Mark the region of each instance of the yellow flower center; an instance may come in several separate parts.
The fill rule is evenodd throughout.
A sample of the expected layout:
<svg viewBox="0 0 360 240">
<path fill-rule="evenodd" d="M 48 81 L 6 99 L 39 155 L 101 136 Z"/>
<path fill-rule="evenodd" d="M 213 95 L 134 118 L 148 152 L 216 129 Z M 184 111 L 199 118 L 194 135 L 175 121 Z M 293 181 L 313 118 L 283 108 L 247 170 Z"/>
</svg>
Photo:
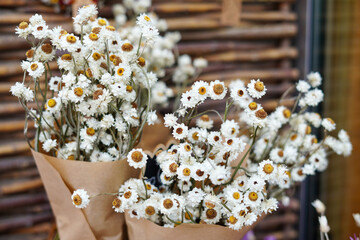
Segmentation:
<svg viewBox="0 0 360 240">
<path fill-rule="evenodd" d="M 242 97 L 244 95 L 244 91 L 240 89 L 241 90 L 238 90 L 237 94 L 238 92 L 238 96 Z"/>
<path fill-rule="evenodd" d="M 132 50 L 133 50 L 133 45 L 129 43 L 124 43 L 121 48 L 123 49 L 121 50 L 128 52 Z"/>
<path fill-rule="evenodd" d="M 255 102 L 251 102 L 248 106 L 250 110 L 256 110 L 257 108 L 257 103 Z"/>
<path fill-rule="evenodd" d="M 283 116 L 288 119 L 291 117 L 291 111 L 289 109 L 285 109 L 284 111 L 283 109 Z"/>
<path fill-rule="evenodd" d="M 309 125 L 306 127 L 306 134 L 310 134 L 312 129 L 311 128 Z"/>
<path fill-rule="evenodd" d="M 224 91 L 224 86 L 221 84 L 216 84 L 213 86 L 213 90 L 216 95 L 221 95 Z"/>
<path fill-rule="evenodd" d="M 39 66 L 35 63 L 33 63 L 33 65 L 32 63 L 30 67 L 32 71 L 35 71 L 38 67 Z"/>
<path fill-rule="evenodd" d="M 187 152 L 191 151 L 191 146 L 187 144 L 184 146 L 184 148 Z"/>
<path fill-rule="evenodd" d="M 51 54 L 53 49 L 52 50 L 52 46 L 50 44 L 46 43 L 47 44 L 43 44 L 41 47 L 42 51 L 46 53 L 47 54 Z"/>
<path fill-rule="evenodd" d="M 65 61 L 69 61 L 72 60 L 72 56 L 69 54 L 64 54 L 61 56 L 61 60 Z"/>
<path fill-rule="evenodd" d="M 93 59 L 97 61 L 98 60 L 101 58 L 101 54 L 100 54 L 96 52 L 95 53 L 94 52 L 92 56 L 93 58 Z"/>
<path fill-rule="evenodd" d="M 132 192 L 130 191 L 126 191 L 128 192 L 125 192 L 123 196 L 124 196 L 124 198 L 128 199 L 132 196 Z"/>
<path fill-rule="evenodd" d="M 56 105 L 56 100 L 54 99 L 49 99 L 48 102 L 48 106 L 52 108 L 53 107 Z"/>
<path fill-rule="evenodd" d="M 73 203 L 78 206 L 81 205 L 82 201 L 81 197 L 79 195 L 75 195 L 73 198 Z"/>
<path fill-rule="evenodd" d="M 90 40 L 95 41 L 99 40 L 98 39 L 98 35 L 94 33 L 93 33 L 89 34 L 89 36 Z"/>
<path fill-rule="evenodd" d="M 138 61 L 138 64 L 142 67 L 146 66 L 145 65 L 145 59 L 143 57 L 139 57 L 137 63 Z"/>
<path fill-rule="evenodd" d="M 120 199 L 116 198 L 115 198 L 112 203 L 112 206 L 116 207 L 114 208 L 119 208 L 121 206 L 122 202 Z"/>
<path fill-rule="evenodd" d="M 173 207 L 173 201 L 170 199 L 165 199 L 163 202 L 163 204 L 164 208 L 169 209 Z"/>
<path fill-rule="evenodd" d="M 265 110 L 263 109 L 259 109 L 259 110 L 255 112 L 255 116 L 260 119 L 265 119 L 267 116 L 267 114 Z"/>
<path fill-rule="evenodd" d="M 117 74 L 120 76 L 122 76 L 124 73 L 125 69 L 124 68 L 120 68 L 117 70 Z"/>
<path fill-rule="evenodd" d="M 142 161 L 143 157 L 143 154 L 139 151 L 134 151 L 131 155 L 131 159 L 135 162 L 137 163 Z"/>
<path fill-rule="evenodd" d="M 281 157 L 285 156 L 284 155 L 284 152 L 281 150 L 278 151 L 278 156 Z"/>
<path fill-rule="evenodd" d="M 192 138 L 197 141 L 199 139 L 198 132 L 195 132 L 192 134 Z"/>
<path fill-rule="evenodd" d="M 145 213 L 149 216 L 151 216 L 155 214 L 155 208 L 152 206 L 147 206 L 145 209 Z"/>
<path fill-rule="evenodd" d="M 200 95 L 202 95 L 206 94 L 206 88 L 204 87 L 200 87 L 198 91 Z"/>
<path fill-rule="evenodd" d="M 243 217 L 246 213 L 246 211 L 245 210 L 241 210 L 239 213 L 239 215 Z"/>
<path fill-rule="evenodd" d="M 146 15 L 144 17 L 144 20 L 148 21 L 148 22 L 152 20 Z"/>
<path fill-rule="evenodd" d="M 26 29 L 28 27 L 28 23 L 26 22 L 22 22 L 19 24 L 19 28 L 22 29 Z"/>
<path fill-rule="evenodd" d="M 26 53 L 26 57 L 28 58 L 32 58 L 34 55 L 34 50 L 32 49 L 28 50 Z"/>
<path fill-rule="evenodd" d="M 132 92 L 133 88 L 131 85 L 127 85 L 126 88 L 127 93 L 128 92 Z"/>
<path fill-rule="evenodd" d="M 75 160 L 75 156 L 73 155 L 69 155 L 67 159 L 68 160 Z"/>
<path fill-rule="evenodd" d="M 98 19 L 98 24 L 101 26 L 105 26 L 106 25 L 106 21 L 103 19 Z"/>
<path fill-rule="evenodd" d="M 264 86 L 263 82 L 259 81 L 258 80 L 255 84 L 254 88 L 259 92 L 262 92 L 264 90 Z"/>
<path fill-rule="evenodd" d="M 228 221 L 230 224 L 234 224 L 238 221 L 236 217 L 232 216 L 231 215 L 228 219 Z"/>
<path fill-rule="evenodd" d="M 251 201 L 256 201 L 258 198 L 258 194 L 254 192 L 251 192 L 248 196 Z"/>
<path fill-rule="evenodd" d="M 181 128 L 177 128 L 176 131 L 177 134 L 182 134 L 183 133 L 183 129 Z"/>
<path fill-rule="evenodd" d="M 266 174 L 271 174 L 274 170 L 274 168 L 272 164 L 270 164 L 268 163 L 264 165 L 263 170 Z"/>
<path fill-rule="evenodd" d="M 201 116 L 200 120 L 201 118 L 201 120 L 206 122 L 210 121 L 210 117 L 209 116 L 205 114 L 206 115 Z"/>
<path fill-rule="evenodd" d="M 110 31 L 115 31 L 116 30 L 115 27 L 114 27 L 110 25 L 105 27 L 107 28 L 106 29 Z"/>
<path fill-rule="evenodd" d="M 297 138 L 297 134 L 293 134 L 290 138 L 291 141 L 295 141 Z"/>
<path fill-rule="evenodd" d="M 74 94 L 79 97 L 81 97 L 83 94 L 83 89 L 79 87 L 78 87 L 74 89 Z"/>
<path fill-rule="evenodd" d="M 111 61 L 115 61 L 114 60 L 116 57 L 117 56 L 113 54 L 109 56 L 109 60 Z"/>
<path fill-rule="evenodd" d="M 94 129 L 90 127 L 89 129 L 88 127 L 86 131 L 87 135 L 92 136 L 95 134 L 95 130 Z"/>
<path fill-rule="evenodd" d="M 175 173 L 177 172 L 178 165 L 175 163 L 171 163 L 169 166 L 169 168 L 170 172 Z"/>
<path fill-rule="evenodd" d="M 233 198 L 237 200 L 240 199 L 240 193 L 238 192 L 234 192 L 233 194 Z"/>
<path fill-rule="evenodd" d="M 184 168 L 183 171 L 183 175 L 186 176 L 190 176 L 191 170 L 188 168 Z"/>
<path fill-rule="evenodd" d="M 217 215 L 217 214 L 216 210 L 212 209 L 207 209 L 206 212 L 206 217 L 209 219 L 214 219 Z"/>
<path fill-rule="evenodd" d="M 72 44 L 76 42 L 76 40 L 75 36 L 69 35 L 68 35 L 66 39 L 67 42 L 72 43 Z"/>
</svg>

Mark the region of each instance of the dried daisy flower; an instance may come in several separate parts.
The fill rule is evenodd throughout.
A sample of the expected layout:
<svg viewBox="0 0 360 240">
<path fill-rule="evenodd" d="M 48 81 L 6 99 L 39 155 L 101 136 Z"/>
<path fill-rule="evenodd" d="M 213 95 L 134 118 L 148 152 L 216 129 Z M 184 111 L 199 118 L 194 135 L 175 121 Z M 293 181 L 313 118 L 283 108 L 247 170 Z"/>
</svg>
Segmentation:
<svg viewBox="0 0 360 240">
<path fill-rule="evenodd" d="M 84 208 L 88 205 L 90 201 L 88 193 L 83 189 L 78 189 L 74 191 L 71 197 L 73 204 L 76 208 Z"/>
<path fill-rule="evenodd" d="M 130 151 L 127 156 L 127 160 L 130 166 L 134 167 L 135 168 L 143 168 L 146 164 L 147 158 L 148 158 L 146 154 L 141 150 L 143 149 L 134 149 Z"/>
<path fill-rule="evenodd" d="M 247 89 L 250 96 L 254 98 L 260 98 L 266 94 L 266 88 L 263 82 L 262 83 L 259 79 L 257 80 L 251 80 L 251 82 L 247 85 Z"/>
<path fill-rule="evenodd" d="M 321 215 L 325 213 L 326 208 L 324 204 L 318 199 L 313 202 L 312 203 L 313 207 L 316 209 L 317 213 Z"/>
</svg>

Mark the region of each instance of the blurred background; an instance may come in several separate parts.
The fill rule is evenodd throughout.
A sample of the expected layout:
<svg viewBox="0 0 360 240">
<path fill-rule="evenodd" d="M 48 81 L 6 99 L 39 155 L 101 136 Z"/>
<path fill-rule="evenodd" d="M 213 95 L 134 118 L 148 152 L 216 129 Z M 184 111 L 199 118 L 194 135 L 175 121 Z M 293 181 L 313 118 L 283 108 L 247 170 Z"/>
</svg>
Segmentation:
<svg viewBox="0 0 360 240">
<path fill-rule="evenodd" d="M 289 206 L 281 206 L 279 211 L 265 218 L 255 229 L 256 239 L 262 239 L 270 235 L 278 239 L 299 239 L 306 240 L 319 239 L 317 214 L 310 203 L 318 197 L 327 205 L 327 215 L 331 228 L 330 239 L 347 239 L 360 231 L 356 226 L 351 213 L 360 212 L 360 165 L 358 145 L 360 141 L 360 108 L 358 104 L 360 91 L 360 1 L 356 0 L 172 0 L 153 0 L 151 10 L 166 20 L 170 31 L 181 31 L 182 37 L 178 49 L 180 54 L 188 54 L 192 57 L 205 57 L 210 63 L 198 79 L 213 80 L 218 79 L 228 81 L 238 78 L 245 80 L 261 78 L 269 90 L 262 104 L 268 112 L 274 109 L 281 94 L 299 79 L 304 79 L 309 71 L 319 71 L 323 76 L 323 88 L 326 98 L 319 111 L 326 117 L 330 116 L 337 122 L 337 127 L 347 129 L 350 135 L 354 148 L 352 156 L 346 159 L 333 157 L 327 171 L 323 174 L 308 178 L 294 193 Z M 23 74 L 20 63 L 29 47 L 28 43 L 14 35 L 14 29 L 22 21 L 26 21 L 35 13 L 41 13 L 51 28 L 62 24 L 67 31 L 72 31 L 70 6 L 59 5 L 59 3 L 74 3 L 74 1 L 61 2 L 54 5 L 46 4 L 40 0 L 0 0 L 0 239 L 53 239 L 57 228 L 40 178 L 26 142 L 23 136 L 24 113 L 16 98 L 9 93 L 10 86 L 21 80 Z M 121 0 L 105 0 L 100 2 L 100 16 L 113 19 L 112 6 Z"/>
</svg>

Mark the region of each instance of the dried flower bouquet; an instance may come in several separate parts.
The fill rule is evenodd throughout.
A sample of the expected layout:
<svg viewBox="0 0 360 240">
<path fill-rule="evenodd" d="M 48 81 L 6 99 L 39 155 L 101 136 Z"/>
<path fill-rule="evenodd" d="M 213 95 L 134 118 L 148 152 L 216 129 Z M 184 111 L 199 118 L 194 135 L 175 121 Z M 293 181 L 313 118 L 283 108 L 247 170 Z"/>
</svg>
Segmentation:
<svg viewBox="0 0 360 240">
<path fill-rule="evenodd" d="M 287 201 L 287 189 L 294 187 L 296 183 L 305 179 L 306 175 L 313 175 L 317 171 L 324 171 L 328 164 L 327 156 L 332 153 L 347 156 L 351 154 L 352 146 L 347 133 L 343 130 L 339 130 L 338 139 L 329 135 L 337 128 L 332 118 L 322 118 L 318 113 L 309 111 L 311 107 L 316 107 L 323 99 L 323 92 L 317 88 L 321 83 L 321 76 L 317 73 L 310 73 L 307 81 L 300 80 L 295 87 L 299 92 L 292 110 L 281 105 L 268 115 L 261 105 L 255 101 L 266 94 L 266 86 L 259 80 L 252 80 L 247 85 L 241 80 L 233 81 L 228 88 L 219 79 L 211 82 L 198 81 L 193 84 L 190 90 L 181 95 L 181 108 L 174 113 L 166 114 L 164 118 L 165 126 L 171 128 L 173 137 L 179 141 L 168 149 L 156 152 L 156 159 L 161 169 L 161 186 L 155 186 L 144 177 L 140 179 L 130 179 L 120 187 L 112 206 L 117 213 L 127 211 L 130 217 L 127 221 L 134 239 L 140 239 L 141 235 L 135 233 L 133 218 L 143 218 L 162 226 L 171 228 L 184 224 L 209 224 L 224 225 L 235 230 L 240 230 L 255 223 L 259 217 L 277 209 L 278 200 Z M 199 113 L 199 106 L 206 100 L 220 100 L 227 98 L 223 116 L 213 108 Z M 141 149 L 134 149 L 127 159 L 129 164 L 137 168 L 143 168 L 146 164 L 146 158 L 138 158 L 144 154 Z M 321 141 L 311 132 L 312 128 L 321 128 L 325 135 Z M 222 122 L 220 128 L 214 127 L 214 120 L 207 114 L 214 113 Z M 230 120 L 228 116 L 233 111 L 239 116 Z M 74 191 L 73 198 L 80 196 L 80 192 Z M 190 126 L 195 121 L 196 127 Z M 89 196 L 86 191 L 85 198 Z M 230 97 L 226 98 L 229 92 Z"/>
</svg>

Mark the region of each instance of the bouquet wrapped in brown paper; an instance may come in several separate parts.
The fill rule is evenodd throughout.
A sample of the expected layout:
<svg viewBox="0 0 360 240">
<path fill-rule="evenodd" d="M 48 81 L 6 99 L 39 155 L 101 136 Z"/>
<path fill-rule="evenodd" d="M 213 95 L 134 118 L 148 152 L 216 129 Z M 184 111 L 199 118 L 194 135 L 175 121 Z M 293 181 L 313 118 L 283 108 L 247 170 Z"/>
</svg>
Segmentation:
<svg viewBox="0 0 360 240">
<path fill-rule="evenodd" d="M 92 199 L 93 204 L 84 209 L 75 208 L 70 200 L 75 189 L 79 189 L 86 188 L 88 193 L 96 193 L 104 191 L 109 192 L 117 192 L 116 185 L 120 185 L 130 178 L 135 178 L 139 176 L 139 171 L 129 166 L 126 160 L 110 162 L 99 162 L 93 163 L 81 161 L 72 161 L 55 158 L 38 152 L 32 151 L 36 164 L 38 168 L 53 211 L 56 218 L 56 222 L 61 239 L 86 239 L 90 240 L 103 239 L 115 240 L 126 239 L 126 231 L 124 221 L 124 215 L 116 213 L 110 208 L 113 196 L 103 195 Z"/>
<path fill-rule="evenodd" d="M 223 115 L 213 109 L 207 109 L 200 113 L 200 106 L 206 99 L 216 100 L 225 99 L 228 89 L 223 82 L 216 80 L 209 83 L 202 81 L 195 82 L 189 91 L 183 93 L 180 100 L 182 107 L 173 113 L 164 116 L 164 125 L 172 130 L 173 137 L 178 141 L 167 147 L 157 150 L 154 157 L 160 170 L 157 174 L 161 180 L 157 182 L 145 175 L 140 179 L 130 179 L 123 184 L 113 202 L 113 209 L 117 212 L 127 212 L 126 219 L 130 239 L 181 239 L 188 237 L 192 239 L 238 239 L 260 219 L 278 208 L 278 198 L 285 196 L 287 189 L 293 186 L 294 182 L 303 179 L 302 175 L 324 169 L 326 162 L 324 145 L 335 149 L 334 142 L 345 148 L 338 153 L 346 155 L 351 151 L 351 143 L 343 129 L 339 134 L 339 140 L 329 137 L 319 145 L 310 134 L 309 127 L 304 122 L 307 117 L 301 112 L 293 117 L 291 111 L 282 106 L 278 107 L 270 116 L 253 98 L 260 98 L 266 93 L 266 86 L 259 80 L 252 80 L 247 86 L 241 81 L 232 82 L 229 88 L 231 97 L 227 99 Z M 318 89 L 314 89 L 303 97 L 299 97 L 299 105 L 306 109 L 307 105 L 313 105 L 321 101 Z M 243 109 L 238 119 L 229 120 L 228 116 L 231 108 L 234 104 Z M 335 130 L 335 123 L 328 118 L 319 122 L 327 132 Z M 212 118 L 206 114 L 214 112 L 221 121 L 220 127 L 214 126 Z M 133 156 L 128 157 L 128 162 L 137 162 L 137 156 L 143 153 L 135 148 Z M 301 91 L 309 90 L 310 84 L 303 81 L 299 83 Z M 305 146 L 310 143 L 314 144 L 311 153 Z M 296 171 L 300 170 L 291 180 L 290 170 Z M 287 122 L 291 127 L 279 131 Z M 311 115 L 308 121 L 315 121 L 317 116 Z M 263 159 L 270 153 L 270 159 Z"/>
<path fill-rule="evenodd" d="M 227 115 L 232 103 L 227 102 L 223 116 L 215 110 L 209 109 L 199 113 L 199 105 L 208 98 L 215 100 L 224 99 L 228 89 L 223 82 L 217 80 L 209 83 L 200 81 L 193 84 L 190 91 L 183 93 L 180 100 L 181 108 L 174 113 L 166 114 L 164 118 L 164 125 L 172 130 L 172 135 L 175 140 L 166 146 L 158 147 L 150 157 L 158 163 L 159 171 L 153 175 L 158 176 L 158 182 L 143 171 L 141 179 L 130 179 L 122 185 L 112 203 L 114 211 L 120 213 L 127 212 L 128 233 L 130 239 L 166 239 L 170 237 L 176 238 L 193 235 L 192 239 L 202 239 L 201 235 L 208 236 L 213 232 L 211 240 L 220 237 L 230 239 L 239 239 L 263 216 L 277 209 L 277 200 L 268 194 L 268 187 L 271 182 L 287 182 L 289 177 L 284 166 L 274 164 L 271 160 L 264 160 L 258 163 L 255 169 L 250 169 L 247 165 L 250 152 L 257 137 L 257 132 L 267 115 L 262 108 L 257 109 L 258 126 L 247 130 L 249 137 L 240 134 L 240 126 L 236 121 L 227 119 Z M 131 165 L 139 166 L 140 158 L 143 154 L 142 149 L 133 149 L 127 159 Z M 222 122 L 220 126 L 214 126 L 214 120 L 206 113 L 216 112 Z M 197 125 L 193 128 L 192 122 Z"/>
<path fill-rule="evenodd" d="M 145 149 L 153 146 L 154 141 L 147 132 L 155 131 L 162 134 L 157 135 L 156 141 L 166 141 L 170 135 L 156 125 L 148 128 L 144 142 L 139 145 L 146 124 L 153 125 L 157 120 L 156 112 L 151 109 L 166 102 L 172 91 L 163 84 L 157 84 L 158 77 L 163 77 L 164 69 L 174 64 L 174 54 L 167 48 L 166 64 L 153 62 L 151 47 L 165 50 L 163 45 L 154 43 L 165 41 L 173 48 L 178 39 L 169 37 L 165 38 L 160 36 L 155 19 L 145 14 L 140 15 L 132 25 L 138 35 L 132 35 L 131 39 L 116 30 L 106 19 L 97 17 L 97 9 L 95 5 L 88 5 L 79 9 L 74 21 L 74 33 L 69 33 L 60 26 L 50 29 L 40 14 L 36 14 L 30 18 L 28 22 L 21 22 L 15 32 L 33 46 L 26 53 L 27 59 L 21 63 L 24 73 L 23 82 L 17 82 L 11 89 L 12 94 L 18 98 L 26 113 L 24 133 L 27 139 L 27 123 L 31 120 L 35 121 L 36 132 L 32 152 L 49 197 L 56 219 L 61 239 L 122 239 L 124 235 L 124 214 L 117 214 L 105 207 L 113 202 L 109 195 L 118 192 L 118 187 L 128 179 L 139 177 L 140 169 L 146 162 L 146 153 L 134 151 L 134 147 L 141 146 Z M 84 209 L 92 197 L 101 192 L 107 192 L 97 197 L 91 207 Z M 69 198 L 78 209 L 68 206 Z M 56 63 L 60 74 L 53 71 Z M 29 107 L 29 102 L 34 102 L 35 109 Z M 134 157 L 136 161 L 126 161 L 130 157 Z M 159 73 L 153 73 L 152 68 L 159 70 Z"/>
</svg>

